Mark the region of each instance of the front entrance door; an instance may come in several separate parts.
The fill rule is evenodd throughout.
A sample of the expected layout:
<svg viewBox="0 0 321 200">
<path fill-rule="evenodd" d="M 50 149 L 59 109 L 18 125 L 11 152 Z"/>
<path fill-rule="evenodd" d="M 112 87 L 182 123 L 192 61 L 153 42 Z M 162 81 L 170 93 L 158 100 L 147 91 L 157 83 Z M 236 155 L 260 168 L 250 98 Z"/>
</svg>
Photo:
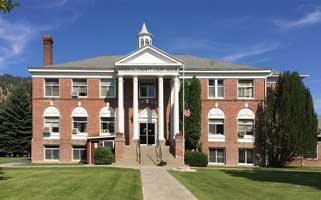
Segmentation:
<svg viewBox="0 0 321 200">
<path fill-rule="evenodd" d="M 150 145 L 154 145 L 155 143 L 155 123 L 140 123 L 140 143 L 143 144 Z"/>
</svg>

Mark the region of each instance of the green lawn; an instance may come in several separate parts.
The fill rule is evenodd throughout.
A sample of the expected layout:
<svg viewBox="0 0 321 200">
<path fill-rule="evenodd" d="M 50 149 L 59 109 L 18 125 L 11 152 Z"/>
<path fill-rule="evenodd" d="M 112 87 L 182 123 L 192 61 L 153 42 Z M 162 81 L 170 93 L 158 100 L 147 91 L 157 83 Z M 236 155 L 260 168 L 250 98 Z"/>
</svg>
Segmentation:
<svg viewBox="0 0 321 200">
<path fill-rule="evenodd" d="M 0 164 L 7 163 L 19 160 L 25 160 L 29 158 L 26 157 L 0 157 Z"/>
<path fill-rule="evenodd" d="M 108 168 L 93 168 L 89 167 L 59 168 L 0 168 L 0 200 L 26 200 L 24 199 L 32 200 L 62 200 L 80 200 L 93 199 L 97 200 L 106 199 L 142 199 L 142 190 L 140 176 L 139 170 Z"/>
<path fill-rule="evenodd" d="M 233 200 L 280 200 L 278 199 L 287 200 L 321 200 L 321 169 L 315 168 L 291 169 L 261 169 L 263 168 L 237 169 L 230 168 L 222 169 L 213 169 L 200 169 L 196 172 L 185 172 L 169 171 L 197 197 L 201 200 L 220 200 L 224 199 Z"/>
</svg>

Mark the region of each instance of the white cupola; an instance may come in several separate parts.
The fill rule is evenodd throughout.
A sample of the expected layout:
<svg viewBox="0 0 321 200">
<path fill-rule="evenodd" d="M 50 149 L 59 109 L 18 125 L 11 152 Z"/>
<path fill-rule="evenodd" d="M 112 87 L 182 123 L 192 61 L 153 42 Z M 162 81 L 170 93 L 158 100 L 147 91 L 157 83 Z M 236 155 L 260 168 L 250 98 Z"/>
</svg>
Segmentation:
<svg viewBox="0 0 321 200">
<path fill-rule="evenodd" d="M 138 34 L 137 36 L 138 44 L 138 48 L 141 48 L 147 45 L 152 45 L 152 34 L 148 32 L 147 28 L 145 23 L 143 23 L 141 30 Z"/>
</svg>

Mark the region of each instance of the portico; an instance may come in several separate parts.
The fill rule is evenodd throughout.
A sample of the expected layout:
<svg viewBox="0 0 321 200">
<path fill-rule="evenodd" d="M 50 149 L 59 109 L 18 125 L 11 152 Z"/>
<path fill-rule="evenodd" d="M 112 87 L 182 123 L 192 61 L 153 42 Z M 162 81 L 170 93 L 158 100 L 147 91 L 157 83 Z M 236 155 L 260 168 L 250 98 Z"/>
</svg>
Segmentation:
<svg viewBox="0 0 321 200">
<path fill-rule="evenodd" d="M 132 103 L 133 107 L 132 122 L 132 138 L 133 142 L 142 139 L 141 142 L 148 144 L 155 144 L 155 142 L 148 141 L 148 138 L 152 138 L 159 139 L 160 142 L 165 142 L 164 127 L 165 123 L 164 108 L 164 80 L 170 80 L 170 101 L 171 117 L 170 121 L 173 121 L 170 131 L 170 138 L 166 139 L 173 139 L 179 131 L 179 89 L 180 85 L 179 80 L 179 69 L 183 66 L 182 62 L 162 51 L 150 45 L 146 45 L 129 55 L 114 63 L 117 72 L 118 80 L 118 132 L 123 134 L 129 130 L 125 130 L 124 117 L 124 99 L 126 96 L 124 93 L 124 79 L 131 81 L 132 78 L 132 88 L 133 94 Z M 138 111 L 146 112 L 146 117 L 139 117 L 143 114 Z M 142 134 L 145 135 L 146 139 L 142 138 Z M 141 125 L 145 119 L 145 125 Z M 154 136 L 148 136 L 149 133 Z"/>
</svg>

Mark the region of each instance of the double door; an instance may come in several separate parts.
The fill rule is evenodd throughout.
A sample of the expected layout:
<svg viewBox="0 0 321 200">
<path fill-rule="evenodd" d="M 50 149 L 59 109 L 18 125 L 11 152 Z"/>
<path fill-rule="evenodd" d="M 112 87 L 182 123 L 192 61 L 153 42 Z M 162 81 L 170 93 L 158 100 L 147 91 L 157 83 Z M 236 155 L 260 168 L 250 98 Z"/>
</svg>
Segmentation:
<svg viewBox="0 0 321 200">
<path fill-rule="evenodd" d="M 155 123 L 147 123 L 143 122 L 145 123 L 140 123 L 140 144 L 149 145 L 154 145 L 156 140 L 155 133 Z"/>
</svg>

